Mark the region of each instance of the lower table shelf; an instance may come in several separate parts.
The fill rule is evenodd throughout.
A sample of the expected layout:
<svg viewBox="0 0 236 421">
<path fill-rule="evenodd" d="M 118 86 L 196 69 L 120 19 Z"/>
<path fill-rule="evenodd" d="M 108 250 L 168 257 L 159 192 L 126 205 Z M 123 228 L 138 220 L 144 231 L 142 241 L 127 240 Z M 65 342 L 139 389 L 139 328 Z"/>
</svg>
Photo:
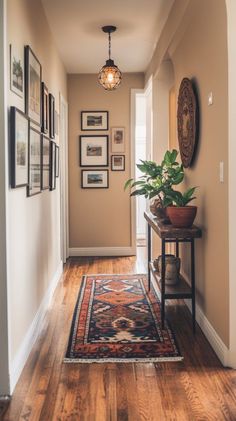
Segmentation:
<svg viewBox="0 0 236 421">
<path fill-rule="evenodd" d="M 176 285 L 165 285 L 165 291 L 164 298 L 167 299 L 176 299 L 180 298 L 185 299 L 191 299 L 192 297 L 192 292 L 191 288 L 185 279 L 181 274 L 179 280 Z M 162 288 L 161 283 L 161 278 L 159 274 L 154 267 L 153 262 L 150 262 L 149 265 L 151 272 L 155 279 L 160 290 L 160 292 Z"/>
</svg>

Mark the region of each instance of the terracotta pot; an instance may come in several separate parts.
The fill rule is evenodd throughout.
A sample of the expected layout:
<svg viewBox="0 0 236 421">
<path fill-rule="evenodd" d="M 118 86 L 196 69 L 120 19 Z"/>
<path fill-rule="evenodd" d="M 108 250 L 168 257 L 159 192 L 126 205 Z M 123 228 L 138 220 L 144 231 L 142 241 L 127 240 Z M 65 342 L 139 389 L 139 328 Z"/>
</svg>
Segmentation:
<svg viewBox="0 0 236 421">
<path fill-rule="evenodd" d="M 169 217 L 171 222 L 174 227 L 184 228 L 188 228 L 192 226 L 193 223 L 196 216 L 197 211 L 197 207 L 195 206 L 188 206 L 182 207 L 170 206 L 172 207 L 167 207 L 167 214 Z"/>
</svg>

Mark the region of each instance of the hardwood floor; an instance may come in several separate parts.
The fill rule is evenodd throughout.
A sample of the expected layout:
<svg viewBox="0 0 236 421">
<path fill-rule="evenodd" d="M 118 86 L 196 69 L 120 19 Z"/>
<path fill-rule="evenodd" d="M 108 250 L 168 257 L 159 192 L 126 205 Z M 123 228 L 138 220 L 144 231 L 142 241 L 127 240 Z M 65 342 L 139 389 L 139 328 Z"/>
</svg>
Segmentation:
<svg viewBox="0 0 236 421">
<path fill-rule="evenodd" d="M 46 317 L 41 334 L 33 349 L 17 385 L 8 410 L 2 420 L 7 421 L 23 420 L 28 421 L 131 421 L 236 421 L 236 371 L 223 368 L 210 346 L 199 329 L 194 337 L 191 330 L 191 320 L 189 312 L 183 304 L 168 306 L 167 315 L 173 327 L 184 361 L 175 363 L 85 364 L 63 364 L 62 362 L 66 349 L 72 316 L 82 275 L 88 273 L 142 273 L 146 271 L 142 254 L 145 249 L 139 248 L 140 257 L 136 259 L 132 257 L 122 258 L 71 258 L 65 268 L 64 276 L 55 293 L 52 307 Z"/>
</svg>

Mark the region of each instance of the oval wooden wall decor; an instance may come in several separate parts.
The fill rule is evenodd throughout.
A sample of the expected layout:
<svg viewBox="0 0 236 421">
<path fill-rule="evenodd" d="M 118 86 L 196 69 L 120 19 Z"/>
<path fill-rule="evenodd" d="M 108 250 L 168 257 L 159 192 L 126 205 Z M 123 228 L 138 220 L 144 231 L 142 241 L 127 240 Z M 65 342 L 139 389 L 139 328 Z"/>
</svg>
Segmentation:
<svg viewBox="0 0 236 421">
<path fill-rule="evenodd" d="M 184 78 L 181 83 L 179 91 L 178 100 L 177 120 L 178 132 L 178 139 L 180 151 L 181 159 L 184 167 L 186 168 L 190 166 L 193 160 L 194 154 L 196 148 L 197 138 L 197 103 L 194 91 L 193 92 L 192 82 L 188 78 Z"/>
</svg>

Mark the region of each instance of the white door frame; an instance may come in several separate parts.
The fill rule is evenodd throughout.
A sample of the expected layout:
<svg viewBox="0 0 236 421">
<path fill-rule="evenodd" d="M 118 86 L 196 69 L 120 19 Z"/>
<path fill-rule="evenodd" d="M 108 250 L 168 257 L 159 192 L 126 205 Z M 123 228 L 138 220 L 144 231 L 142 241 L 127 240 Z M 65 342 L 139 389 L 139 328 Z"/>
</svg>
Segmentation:
<svg viewBox="0 0 236 421">
<path fill-rule="evenodd" d="M 130 126 L 131 152 L 130 150 L 131 157 L 130 161 L 131 165 L 131 170 L 130 177 L 135 179 L 135 164 L 136 166 L 135 158 L 136 154 L 135 139 L 136 117 L 136 95 L 139 94 L 149 95 L 152 88 L 152 75 L 148 81 L 144 89 L 131 89 L 131 111 Z M 134 251 L 136 255 L 137 240 L 136 242 L 136 198 L 131 198 L 131 246 Z M 150 127 L 151 132 L 150 145 L 151 149 L 153 148 L 152 137 L 152 131 L 153 123 L 151 120 L 151 129 Z M 151 118 L 152 121 L 152 115 Z"/>
<path fill-rule="evenodd" d="M 60 176 L 60 187 L 61 221 L 61 256 L 64 264 L 69 256 L 69 227 L 68 204 L 68 104 L 60 93 L 60 169 L 61 167 Z"/>
<path fill-rule="evenodd" d="M 130 162 L 131 168 L 130 172 L 130 176 L 131 178 L 135 178 L 135 168 L 136 162 L 135 163 L 136 150 L 135 139 L 136 117 L 136 96 L 137 94 L 141 94 L 145 93 L 143 89 L 131 89 L 131 108 L 130 131 L 130 136 L 131 142 L 130 157 L 131 155 Z M 135 255 L 136 253 L 137 242 L 136 233 L 136 198 L 130 198 L 131 206 L 131 246 L 134 251 Z"/>
<path fill-rule="evenodd" d="M 0 353 L 0 395 L 6 395 L 10 394 L 9 361 L 9 342 L 8 319 L 8 298 L 7 249 L 7 225 L 8 183 L 9 178 L 8 173 L 8 127 L 7 104 L 8 81 L 7 64 L 7 59 L 6 14 L 6 0 L 0 0 L 0 181 L 0 238 L 0 265 L 1 269 L 0 276 Z"/>
<path fill-rule="evenodd" d="M 236 197 L 236 172 L 235 167 L 236 145 L 235 139 L 236 135 L 236 82 L 235 78 L 236 72 L 236 47 L 235 43 L 236 31 L 236 4 L 235 0 L 226 0 L 227 14 L 227 22 L 228 60 L 228 89 L 229 129 L 229 139 L 228 152 L 229 168 L 228 172 L 229 180 L 229 190 L 228 194 L 229 208 L 229 287 L 229 350 L 225 364 L 236 369 L 236 332 L 235 328 L 236 324 L 236 284 L 235 280 L 236 272 L 236 261 L 235 257 L 236 249 L 235 243 L 236 233 L 236 221 L 235 217 Z"/>
</svg>

